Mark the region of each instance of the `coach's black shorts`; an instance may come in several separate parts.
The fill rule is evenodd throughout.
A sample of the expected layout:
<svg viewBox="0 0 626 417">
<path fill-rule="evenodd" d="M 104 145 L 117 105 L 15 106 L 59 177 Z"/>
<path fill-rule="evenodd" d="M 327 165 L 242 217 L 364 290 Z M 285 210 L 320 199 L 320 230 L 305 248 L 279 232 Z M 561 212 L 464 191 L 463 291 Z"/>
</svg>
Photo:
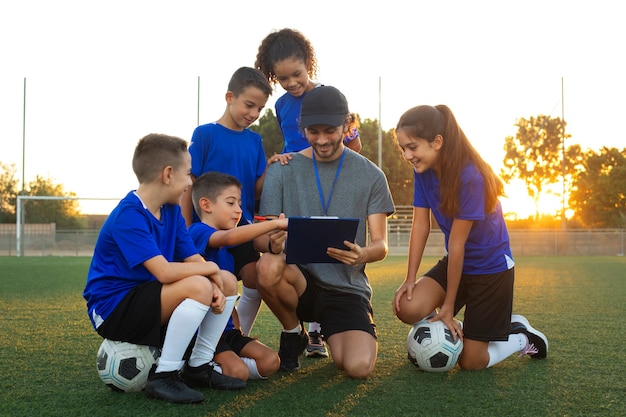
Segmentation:
<svg viewBox="0 0 626 417">
<path fill-rule="evenodd" d="M 163 336 L 165 332 L 165 326 L 160 325 L 161 309 L 160 297 L 162 285 L 159 281 L 152 281 L 133 288 L 120 302 L 111 314 L 96 330 L 104 338 L 137 344 L 161 347 Z"/>
<path fill-rule="evenodd" d="M 463 325 L 463 335 L 469 339 L 481 341 L 507 341 L 509 335 L 512 310 L 514 279 L 514 268 L 499 273 L 475 275 L 463 274 L 461 280 L 455 303 L 455 315 L 465 305 Z M 446 256 L 424 275 L 436 280 L 445 291 L 447 287 L 447 277 L 448 257 Z"/>
<path fill-rule="evenodd" d="M 244 335 L 240 329 L 234 328 L 224 332 L 221 337 L 216 348 L 215 354 L 220 353 L 226 351 L 232 351 L 241 357 L 241 350 L 249 343 L 255 339 Z"/>
<path fill-rule="evenodd" d="M 322 332 L 326 339 L 334 334 L 350 330 L 359 330 L 367 332 L 377 339 L 376 326 L 373 320 L 373 311 L 371 303 L 363 297 L 357 294 L 328 290 L 317 285 L 314 277 L 303 267 L 299 267 L 308 283 L 305 292 L 300 296 L 296 312 L 299 319 L 304 321 L 320 323 Z"/>
<path fill-rule="evenodd" d="M 240 245 L 229 248 L 228 250 L 234 258 L 235 264 L 235 268 L 234 272 L 238 279 L 241 279 L 239 275 L 242 268 L 249 263 L 258 261 L 260 258 L 259 252 L 255 250 L 252 240 Z"/>
</svg>

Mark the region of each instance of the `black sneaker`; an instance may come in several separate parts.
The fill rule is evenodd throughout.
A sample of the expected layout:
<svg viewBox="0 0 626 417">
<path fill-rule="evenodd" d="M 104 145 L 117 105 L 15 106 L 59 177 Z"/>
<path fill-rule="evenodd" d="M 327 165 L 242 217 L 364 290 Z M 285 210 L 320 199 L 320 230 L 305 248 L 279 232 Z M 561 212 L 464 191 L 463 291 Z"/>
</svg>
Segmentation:
<svg viewBox="0 0 626 417">
<path fill-rule="evenodd" d="M 306 348 L 309 341 L 308 332 L 301 326 L 301 331 L 299 334 L 293 333 L 281 332 L 279 355 L 281 361 L 280 368 L 285 371 L 291 372 L 300 369 L 300 356 Z"/>
<path fill-rule="evenodd" d="M 179 371 L 163 372 L 156 373 L 156 364 L 151 368 L 145 388 L 145 392 L 148 397 L 165 400 L 170 402 L 183 404 L 190 403 L 200 403 L 205 399 L 203 394 L 190 388 L 181 381 L 179 375 Z"/>
<path fill-rule="evenodd" d="M 517 334 L 522 333 L 526 335 L 528 340 L 527 345 L 520 351 L 520 355 L 528 355 L 532 358 L 537 359 L 542 359 L 546 358 L 548 351 L 548 341 L 545 335 L 533 328 L 525 317 L 521 315 L 511 315 L 511 334 Z"/>
<path fill-rule="evenodd" d="M 184 382 L 191 387 L 207 387 L 215 389 L 228 390 L 237 390 L 245 388 L 247 385 L 246 381 L 241 379 L 228 376 L 221 373 L 214 369 L 214 364 L 210 362 L 197 367 L 192 367 L 187 364 L 185 364 L 181 372 L 181 377 Z"/>
</svg>

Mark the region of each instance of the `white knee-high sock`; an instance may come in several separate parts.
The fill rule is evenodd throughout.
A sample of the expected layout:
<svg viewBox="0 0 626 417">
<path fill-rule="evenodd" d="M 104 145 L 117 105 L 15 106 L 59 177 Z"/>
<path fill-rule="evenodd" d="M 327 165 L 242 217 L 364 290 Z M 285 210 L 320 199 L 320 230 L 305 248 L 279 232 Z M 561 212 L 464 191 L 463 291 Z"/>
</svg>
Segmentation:
<svg viewBox="0 0 626 417">
<path fill-rule="evenodd" d="M 267 377 L 260 375 L 259 371 L 258 370 L 256 362 L 254 359 L 246 357 L 241 357 L 241 359 L 247 366 L 249 370 L 249 378 L 255 380 L 262 380 L 267 379 Z"/>
<path fill-rule="evenodd" d="M 209 310 L 209 307 L 197 301 L 187 298 L 181 302 L 172 314 L 168 324 L 161 355 L 158 361 L 156 372 L 166 372 L 178 370 L 182 367 L 183 363 L 182 359 L 185 352 L 197 329 Z"/>
<path fill-rule="evenodd" d="M 249 335 L 259 311 L 261 303 L 261 297 L 256 289 L 249 288 L 245 286 L 242 286 L 242 294 L 238 304 L 237 305 L 237 311 L 239 318 L 241 330 L 245 335 Z"/>
<path fill-rule="evenodd" d="M 489 360 L 487 368 L 497 364 L 511 355 L 522 350 L 525 346 L 527 342 L 526 336 L 522 334 L 510 334 L 507 341 L 495 341 L 489 342 L 488 346 Z"/>
<path fill-rule="evenodd" d="M 226 297 L 226 303 L 224 309 L 221 314 L 216 314 L 211 311 L 209 311 L 199 325 L 198 332 L 195 344 L 188 362 L 189 366 L 196 367 L 209 362 L 213 359 L 216 347 L 231 315 L 238 296 L 236 295 Z"/>
</svg>

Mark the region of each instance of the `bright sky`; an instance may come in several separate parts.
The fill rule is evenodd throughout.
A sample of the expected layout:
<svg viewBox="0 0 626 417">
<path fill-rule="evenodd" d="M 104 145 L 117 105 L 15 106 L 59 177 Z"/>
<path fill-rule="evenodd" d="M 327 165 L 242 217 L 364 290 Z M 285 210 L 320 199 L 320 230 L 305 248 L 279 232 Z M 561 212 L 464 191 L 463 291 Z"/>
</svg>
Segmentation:
<svg viewBox="0 0 626 417">
<path fill-rule="evenodd" d="M 24 0 L 17 2 L 0 2 L 0 162 L 17 165 L 17 179 L 22 177 L 23 143 L 25 147 L 25 178 L 27 183 L 39 175 L 50 178 L 81 197 L 119 199 L 138 185 L 130 164 L 136 141 L 150 132 L 166 133 L 189 139 L 197 123 L 198 76 L 200 80 L 200 124 L 219 119 L 225 107 L 224 96 L 230 75 L 240 66 L 253 66 L 259 42 L 271 31 L 287 27 L 299 29 L 311 40 L 318 54 L 321 82 L 338 87 L 347 96 L 351 109 L 365 118 L 380 119 L 385 130 L 393 128 L 402 112 L 418 104 L 448 104 L 468 137 L 497 172 L 502 166 L 504 137 L 515 134 L 515 120 L 541 114 L 562 117 L 562 92 L 570 146 L 574 143 L 596 150 L 603 146 L 623 148 L 626 87 L 625 30 L 621 2 L 601 0 L 595 2 L 551 1 L 385 1 L 367 9 L 367 2 L 353 0 L 279 3 L 244 0 L 225 2 L 190 0 L 169 1 L 113 0 L 105 2 Z M 523 188 L 509 188 L 504 210 L 535 211 Z M 114 203 L 90 210 L 89 203 L 81 203 L 84 212 L 96 211 L 108 214 Z M 26 81 L 26 128 L 23 142 L 24 77 Z M 283 91 L 279 86 L 267 105 L 270 109 Z M 545 202 L 547 212 L 560 205 L 559 199 Z M 379 78 L 382 86 L 381 117 L 379 113 Z"/>
</svg>

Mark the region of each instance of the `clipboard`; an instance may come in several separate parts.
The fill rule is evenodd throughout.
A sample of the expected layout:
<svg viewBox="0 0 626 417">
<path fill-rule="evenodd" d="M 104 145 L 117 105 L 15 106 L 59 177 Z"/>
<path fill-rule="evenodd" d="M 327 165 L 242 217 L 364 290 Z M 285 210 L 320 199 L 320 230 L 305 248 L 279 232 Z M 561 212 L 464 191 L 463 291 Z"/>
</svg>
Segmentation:
<svg viewBox="0 0 626 417">
<path fill-rule="evenodd" d="M 285 248 L 287 264 L 330 263 L 340 263 L 325 253 L 328 247 L 347 249 L 343 243 L 344 240 L 354 242 L 359 223 L 359 218 L 345 218 L 321 216 L 313 216 L 309 217 L 289 217 L 288 228 L 288 235 Z"/>
</svg>

